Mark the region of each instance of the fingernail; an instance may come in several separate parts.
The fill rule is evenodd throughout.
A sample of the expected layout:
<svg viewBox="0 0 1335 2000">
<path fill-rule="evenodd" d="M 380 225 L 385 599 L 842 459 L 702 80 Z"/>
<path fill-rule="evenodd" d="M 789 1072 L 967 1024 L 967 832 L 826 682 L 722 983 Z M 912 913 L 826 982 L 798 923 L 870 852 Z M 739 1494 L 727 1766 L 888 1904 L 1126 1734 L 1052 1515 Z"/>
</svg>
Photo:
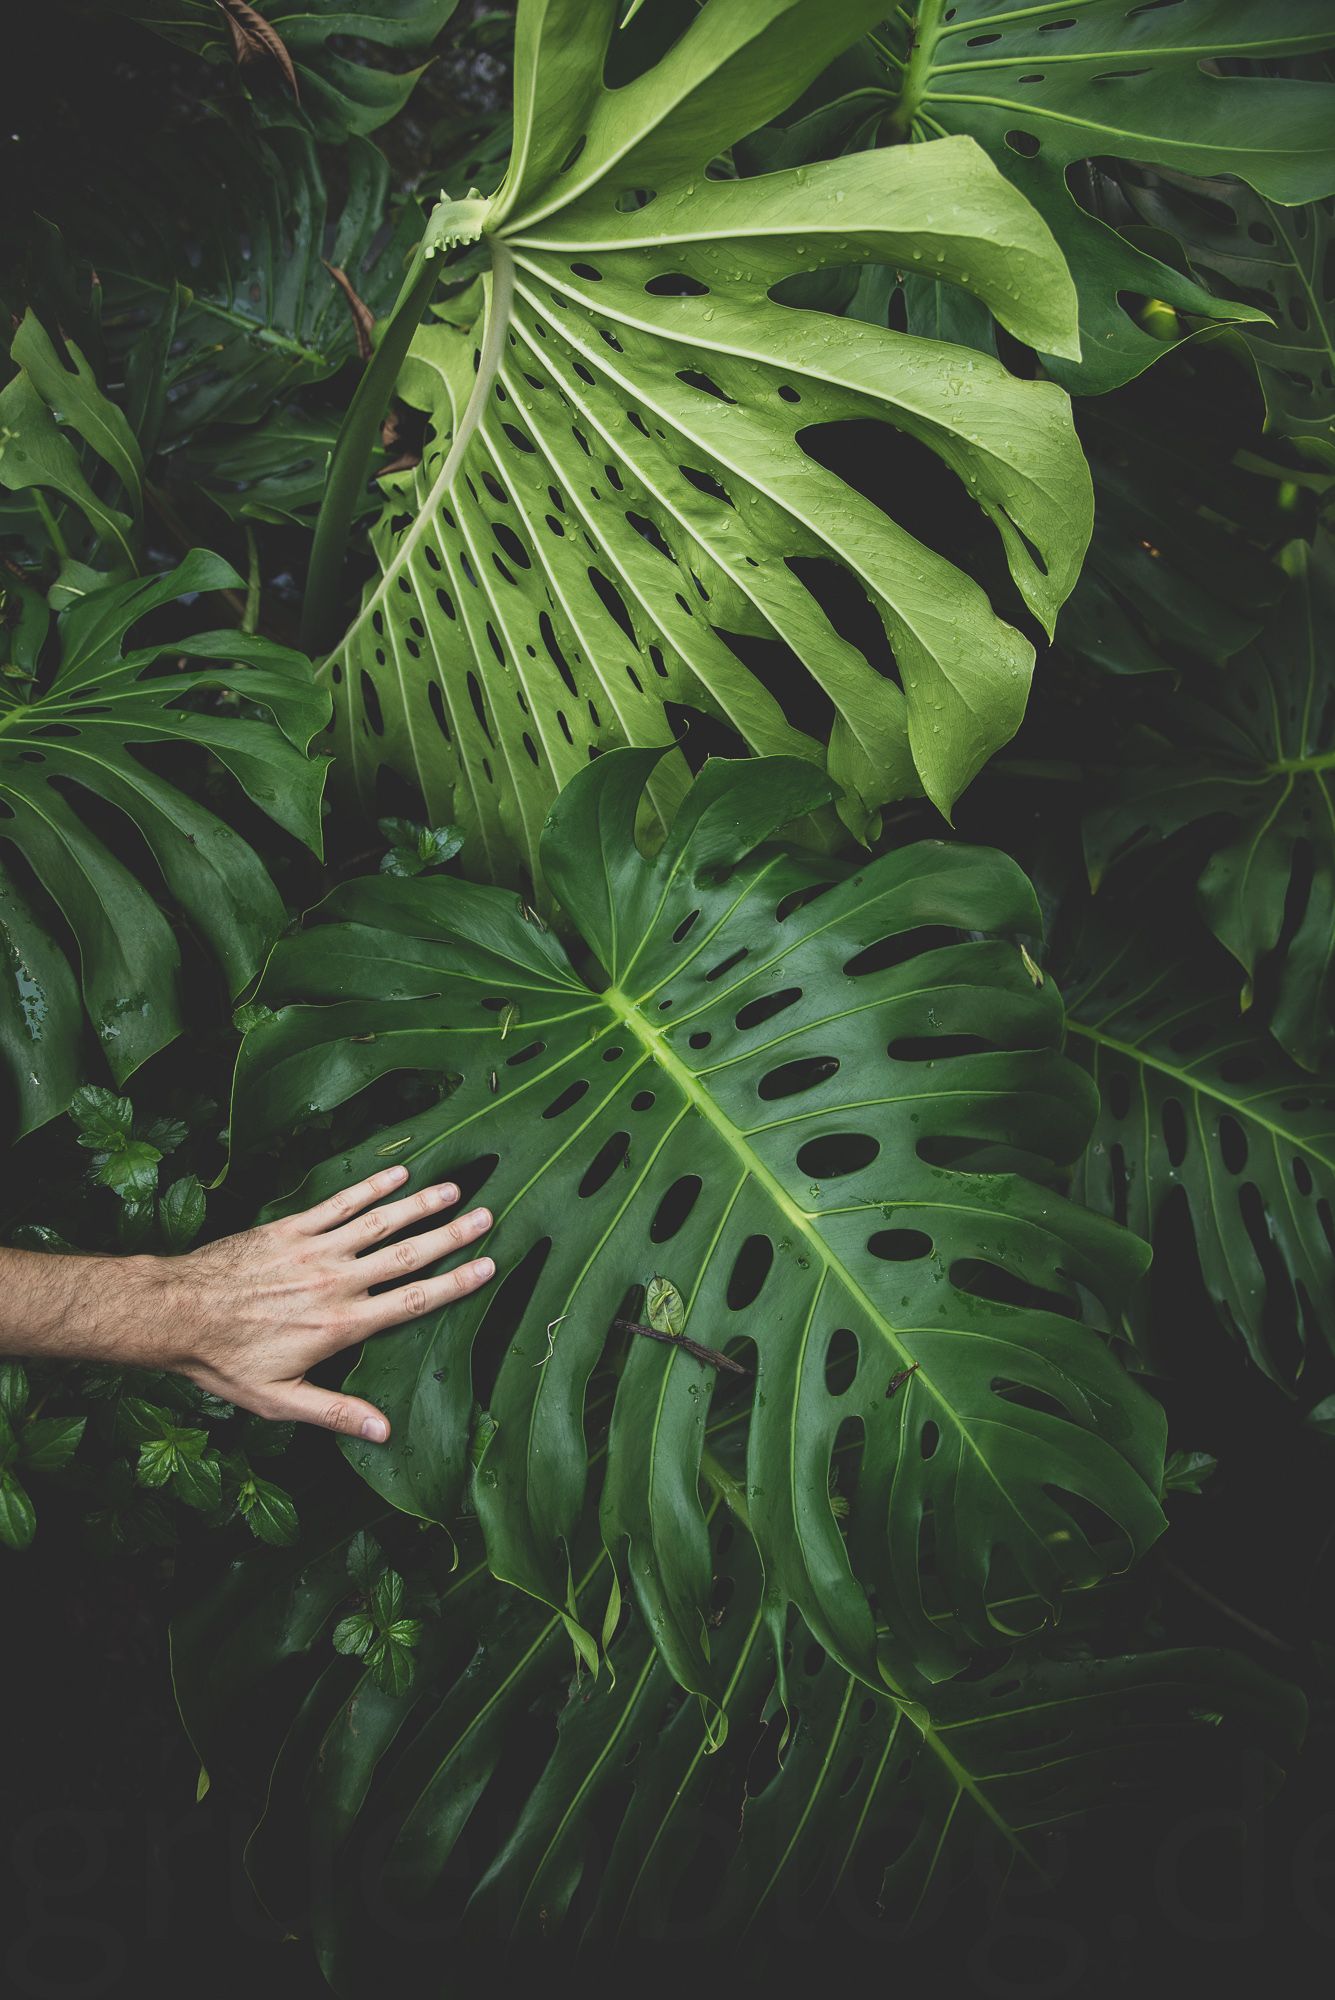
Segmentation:
<svg viewBox="0 0 1335 2000">
<path fill-rule="evenodd" d="M 403 1181 L 408 1177 L 409 1168 L 403 1164 L 396 1164 L 385 1170 L 387 1178 L 396 1183 Z"/>
<path fill-rule="evenodd" d="M 449 1205 L 459 1199 L 459 1189 L 453 1184 L 448 1182 L 439 1185 L 435 1192 L 442 1205 Z"/>
<path fill-rule="evenodd" d="M 476 1261 L 473 1267 L 476 1276 L 482 1280 L 488 1279 L 494 1274 L 495 1268 L 494 1261 L 488 1257 Z"/>
<path fill-rule="evenodd" d="M 362 1421 L 360 1434 L 363 1439 L 378 1443 L 384 1443 L 388 1436 L 388 1425 L 383 1418 L 376 1416 L 369 1416 Z"/>
<path fill-rule="evenodd" d="M 489 1226 L 492 1219 L 488 1209 L 480 1208 L 471 1212 L 465 1219 L 466 1226 L 480 1229 Z"/>
</svg>

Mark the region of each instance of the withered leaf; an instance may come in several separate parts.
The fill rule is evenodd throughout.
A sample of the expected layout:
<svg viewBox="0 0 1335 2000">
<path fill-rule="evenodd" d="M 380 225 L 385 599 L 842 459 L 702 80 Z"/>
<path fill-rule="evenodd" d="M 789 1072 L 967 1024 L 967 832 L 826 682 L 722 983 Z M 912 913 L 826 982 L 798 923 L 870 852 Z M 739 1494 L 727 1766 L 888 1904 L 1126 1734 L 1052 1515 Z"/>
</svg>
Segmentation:
<svg viewBox="0 0 1335 2000">
<path fill-rule="evenodd" d="M 359 296 L 344 270 L 322 259 L 326 269 L 344 297 L 353 320 L 358 356 L 363 361 L 369 360 L 373 352 L 373 331 L 375 324 L 375 316 Z"/>
<path fill-rule="evenodd" d="M 296 102 L 300 103 L 300 91 L 294 65 L 286 47 L 278 33 L 259 11 L 244 0 L 214 0 L 229 26 L 235 59 L 239 68 L 266 56 L 277 65 Z"/>
</svg>

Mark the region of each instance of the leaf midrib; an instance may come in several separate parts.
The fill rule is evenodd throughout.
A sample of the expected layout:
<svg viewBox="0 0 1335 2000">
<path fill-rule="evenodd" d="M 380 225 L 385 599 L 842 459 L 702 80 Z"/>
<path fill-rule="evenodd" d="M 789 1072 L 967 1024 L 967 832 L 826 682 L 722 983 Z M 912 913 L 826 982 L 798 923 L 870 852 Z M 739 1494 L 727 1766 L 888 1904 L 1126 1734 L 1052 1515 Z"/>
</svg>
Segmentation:
<svg viewBox="0 0 1335 2000">
<path fill-rule="evenodd" d="M 807 1244 L 823 1271 L 833 1273 L 880 1333 L 901 1364 L 908 1365 L 917 1361 L 892 1325 L 843 1263 L 835 1260 L 815 1224 L 815 1216 L 798 1205 L 764 1162 L 758 1158 L 741 1133 L 700 1086 L 695 1076 L 658 1031 L 645 1021 L 636 1002 L 611 985 L 599 997 L 646 1056 L 668 1076 L 686 1100 L 713 1130 L 723 1145 L 744 1164 L 750 1177 Z M 1007 1512 L 1025 1520 L 1016 1501 L 1001 1482 L 957 1410 L 922 1366 L 915 1366 L 917 1381 L 940 1409 L 953 1434 L 970 1453 L 999 1496 Z"/>
<path fill-rule="evenodd" d="M 1329 1172 L 1335 1163 L 1317 1150 L 1316 1142 L 1305 1138 L 1251 1108 L 1253 1100 L 1231 1096 L 1203 1081 L 1189 1071 L 1150 1054 L 1143 1048 L 1087 1026 L 1068 1016 L 1066 1030 L 1094 1044 L 1119 1054 L 1141 1067 L 1153 1070 L 1179 1083 L 1194 1095 L 1209 1097 L 1230 1113 L 1267 1131 L 1275 1141 L 1281 1141 L 1310 1156 Z M 1304 1087 L 1295 1080 L 1294 1090 Z"/>
</svg>

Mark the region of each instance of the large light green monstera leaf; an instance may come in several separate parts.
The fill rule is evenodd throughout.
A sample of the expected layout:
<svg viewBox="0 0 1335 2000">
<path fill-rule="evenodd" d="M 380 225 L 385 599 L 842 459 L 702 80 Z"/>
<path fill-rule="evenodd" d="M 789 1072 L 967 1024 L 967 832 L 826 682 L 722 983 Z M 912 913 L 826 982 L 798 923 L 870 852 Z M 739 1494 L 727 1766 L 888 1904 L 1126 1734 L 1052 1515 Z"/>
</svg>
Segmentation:
<svg viewBox="0 0 1335 2000">
<path fill-rule="evenodd" d="M 602 81 L 615 0 L 522 0 L 517 27 L 515 144 L 509 172 L 496 198 L 445 204 L 432 224 L 437 243 L 479 238 L 491 265 L 476 294 L 445 305 L 417 338 L 400 391 L 429 414 L 433 435 L 419 469 L 402 477 L 372 538 L 380 572 L 331 662 L 340 754 L 369 796 L 384 765 L 420 786 L 431 814 L 465 826 L 475 867 L 502 880 L 536 868 L 538 831 L 555 794 L 595 751 L 620 744 L 669 744 L 693 715 L 754 751 L 828 760 L 848 825 L 861 834 L 884 801 L 923 791 L 944 811 L 1021 721 L 1034 650 L 974 581 L 913 531 L 921 509 L 907 474 L 884 509 L 819 460 L 831 426 L 874 418 L 936 455 L 994 524 L 1023 604 L 1049 630 L 1076 577 L 1091 527 L 1090 485 L 1063 394 L 1050 383 L 1017 380 L 992 356 L 779 303 L 773 292 L 790 276 L 874 259 L 923 270 L 978 297 L 1022 340 L 1073 357 L 1075 294 L 1047 227 L 969 139 L 875 154 L 741 180 L 710 172 L 733 140 L 783 107 L 878 10 L 863 0 L 832 14 L 822 0 L 710 0 L 660 62 L 615 90 Z M 656 774 L 652 797 L 662 824 L 686 783 L 686 762 L 674 756 Z"/>
<path fill-rule="evenodd" d="M 1157 1534 L 1162 1417 L 1078 1314 L 1083 1294 L 1114 1304 L 1144 1264 L 1139 1243 L 1053 1192 L 1056 1164 L 1079 1153 L 1094 1111 L 1093 1088 L 1058 1052 L 1062 1008 L 1010 939 L 1039 928 L 1032 891 L 1011 862 L 987 851 L 926 842 L 848 872 L 757 844 L 821 800 L 828 782 L 796 760 L 711 761 L 692 787 L 656 860 L 637 852 L 633 828 L 655 752 L 605 755 L 565 790 L 546 829 L 542 866 L 592 962 L 586 979 L 510 892 L 459 882 L 355 882 L 334 893 L 316 926 L 276 947 L 260 995 L 277 1012 L 252 1030 L 241 1054 L 233 1129 L 237 1145 L 276 1135 L 403 1068 L 452 1086 L 440 1102 L 344 1151 L 314 1176 L 321 1188 L 396 1158 L 421 1182 L 450 1176 L 493 1210 L 498 1279 L 490 1289 L 366 1347 L 354 1379 L 394 1423 L 388 1447 L 350 1446 L 351 1462 L 395 1506 L 446 1522 L 459 1504 L 475 1443 L 475 1498 L 494 1572 L 558 1608 L 568 1603 L 568 1552 L 588 1496 L 584 1415 L 594 1370 L 611 1360 L 617 1373 L 600 1507 L 606 1543 L 628 1569 L 658 1645 L 679 1679 L 717 1697 L 707 1656 L 708 1544 L 698 1488 L 708 1411 L 739 1379 L 709 1358 L 722 1352 L 755 1375 L 744 1475 L 774 1618 L 789 1601 L 846 1667 L 876 1681 L 880 1623 L 892 1658 L 937 1674 L 958 1663 L 958 1642 L 993 1632 L 998 1594 L 1034 1599 L 1025 1622 L 1144 1549 Z M 655 1277 L 675 1286 L 689 1351 L 616 1324 L 646 1321 Z"/>
<path fill-rule="evenodd" d="M 1335 91 L 1328 82 L 1245 71 L 1242 65 L 1281 61 L 1330 46 L 1333 20 L 1326 0 L 1053 0 L 923 0 L 915 10 L 899 10 L 886 31 L 892 130 L 929 142 L 949 133 L 972 135 L 1041 212 L 1062 246 L 1079 291 L 1082 349 L 1075 361 L 1054 351 L 1050 371 L 1075 391 L 1094 393 L 1117 386 L 1151 364 L 1163 345 L 1126 310 L 1137 297 L 1157 298 L 1190 315 L 1257 321 L 1267 303 L 1219 299 L 1185 273 L 1172 235 L 1124 229 L 1129 208 L 1102 166 L 1126 161 L 1199 176 L 1230 175 L 1280 206 L 1309 202 L 1335 191 Z"/>
</svg>

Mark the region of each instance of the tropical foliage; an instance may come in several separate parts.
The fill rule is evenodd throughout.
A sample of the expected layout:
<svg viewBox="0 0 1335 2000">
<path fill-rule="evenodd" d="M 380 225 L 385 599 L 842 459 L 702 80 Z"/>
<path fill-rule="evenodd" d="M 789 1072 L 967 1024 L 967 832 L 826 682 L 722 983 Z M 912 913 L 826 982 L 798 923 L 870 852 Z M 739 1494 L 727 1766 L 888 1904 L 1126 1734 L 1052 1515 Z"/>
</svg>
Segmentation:
<svg viewBox="0 0 1335 2000">
<path fill-rule="evenodd" d="M 1332 486 L 1335 24 L 1321 0 L 847 2 L 324 0 L 76 0 L 54 11 L 100 69 L 145 76 L 161 113 L 90 149 L 24 127 L 33 210 L 6 219 L 0 381 L 0 1084 L 17 1163 L 6 1242 L 163 1253 L 313 1200 L 393 1159 L 490 1207 L 494 1284 L 349 1356 L 352 1384 L 392 1419 L 388 1445 L 294 1438 L 167 1376 L 0 1365 L 0 1543 L 35 1565 L 86 1535 L 105 1560 L 175 1567 L 174 1684 L 202 1781 L 259 1809 L 245 1860 L 262 1903 L 342 1994 L 382 1989 L 384 1935 L 629 1947 L 642 1939 L 777 1940 L 984 1923 L 996 1880 L 1042 1875 L 1060 1831 L 1106 1812 L 1116 1852 L 1228 1783 L 1230 1747 L 1275 1791 L 1335 1659 L 1317 1569 L 1330 1541 L 1283 1501 L 1303 1599 L 1256 1617 L 1232 1531 L 1303 1466 L 1326 1485 L 1335 1376 L 1335 884 Z"/>
</svg>

